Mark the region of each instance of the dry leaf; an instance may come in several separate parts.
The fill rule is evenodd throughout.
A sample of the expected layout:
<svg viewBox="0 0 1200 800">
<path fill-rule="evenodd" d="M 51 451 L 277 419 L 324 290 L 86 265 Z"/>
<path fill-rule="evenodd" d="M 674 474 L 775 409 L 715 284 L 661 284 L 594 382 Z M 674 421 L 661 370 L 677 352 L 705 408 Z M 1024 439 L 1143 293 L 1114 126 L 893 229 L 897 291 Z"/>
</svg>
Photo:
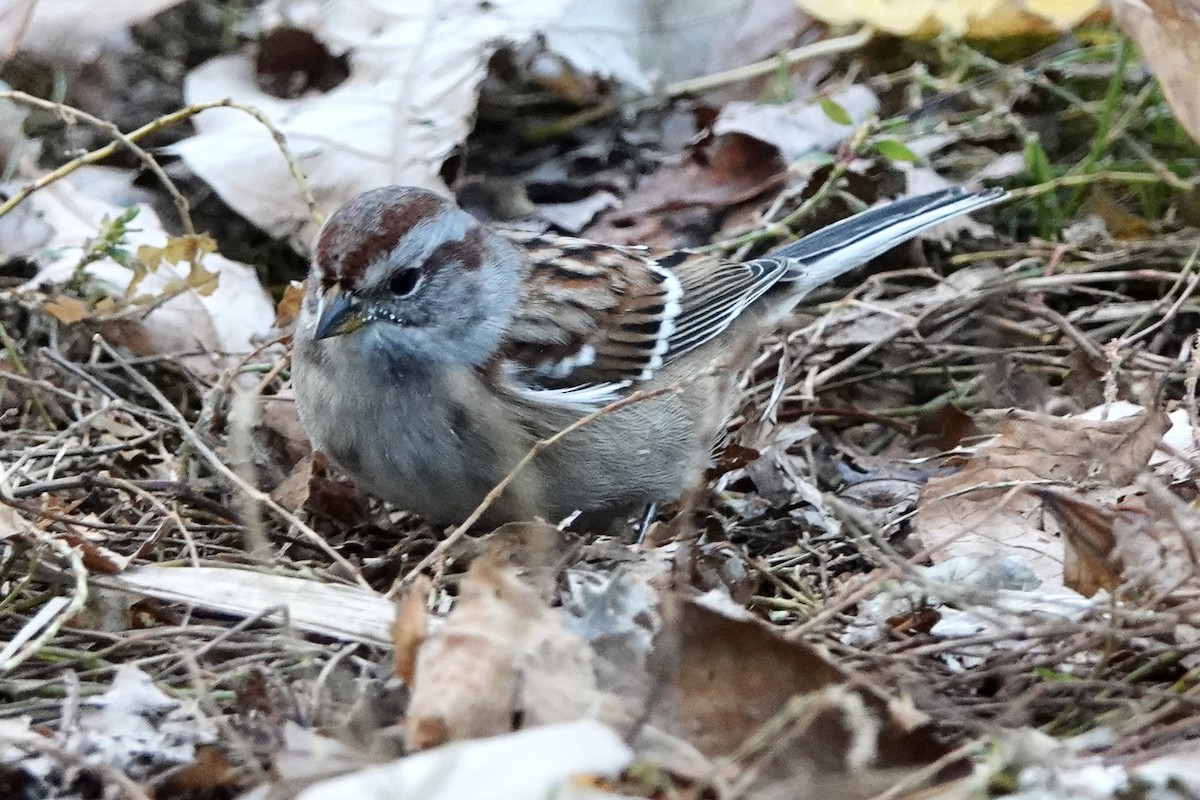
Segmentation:
<svg viewBox="0 0 1200 800">
<path fill-rule="evenodd" d="M 589 650 L 582 640 L 565 629 L 561 615 L 497 556 L 478 557 L 463 579 L 459 601 L 442 626 L 428 637 L 418 650 L 411 699 L 405 723 L 407 746 L 420 749 L 455 740 L 495 734 L 512 730 L 516 718 L 529 725 L 582 718 L 595 707 L 598 699 Z"/>
<path fill-rule="evenodd" d="M 1154 235 L 1154 230 L 1150 222 L 1144 218 L 1125 210 L 1104 190 L 1094 190 L 1089 196 L 1084 208 L 1085 212 L 1100 218 L 1110 236 L 1122 241 L 1147 239 Z"/>
<path fill-rule="evenodd" d="M 0 46 L 6 51 L 24 51 L 81 63 L 94 58 L 107 38 L 116 32 L 177 4 L 180 0 L 11 0 L 0 5 Z"/>
<path fill-rule="evenodd" d="M 852 133 L 853 127 L 877 113 L 879 101 L 866 86 L 854 85 L 827 98 L 848 114 L 845 124 L 834 121 L 819 103 L 806 100 L 780 104 L 733 101 L 722 108 L 712 128 L 714 134 L 740 133 L 774 146 L 786 163 L 795 162 L 815 152 L 823 152 L 833 150 Z"/>
<path fill-rule="evenodd" d="M 961 36 L 999 38 L 1027 35 L 1046 35 L 1068 30 L 1103 9 L 1100 0 L 916 0 L 906 3 L 898 3 L 891 0 L 844 0 L 835 4 L 823 0 L 796 0 L 799 6 L 814 17 L 833 25 L 866 24 L 892 34 L 903 36 L 932 37 L 943 31 Z"/>
<path fill-rule="evenodd" d="M 1140 597 L 1149 594 L 1175 595 L 1173 602 L 1182 602 L 1178 592 L 1185 584 L 1190 587 L 1185 597 L 1195 599 L 1197 567 L 1200 562 L 1200 515 L 1195 506 L 1185 503 L 1151 477 L 1143 476 L 1137 484 L 1146 493 L 1141 500 L 1126 501 L 1116 508 L 1089 501 L 1081 496 L 1065 492 L 1042 492 L 1043 498 L 1062 526 L 1069 546 L 1068 553 L 1074 552 L 1081 565 L 1075 576 L 1082 585 L 1071 587 L 1089 596 L 1101 588 L 1113 591 L 1119 587 Z"/>
<path fill-rule="evenodd" d="M 1001 417 L 998 436 L 977 450 L 964 467 L 954 475 L 930 480 L 922 492 L 914 524 L 923 546 L 932 549 L 935 562 L 961 555 L 1018 554 L 1025 558 L 1041 580 L 1057 585 L 1062 582 L 1063 544 L 1042 525 L 1040 501 L 1025 489 L 1039 488 L 1048 481 L 1071 483 L 1088 480 L 1112 487 L 1126 487 L 1144 469 L 1168 425 L 1166 414 L 1154 410 L 1117 420 L 1102 421 L 1010 410 Z"/>
<path fill-rule="evenodd" d="M 586 238 L 613 243 L 673 247 L 687 242 L 678 240 L 674 226 L 687 222 L 678 211 L 694 209 L 704 212 L 723 209 L 755 198 L 779 187 L 784 180 L 786 165 L 774 146 L 740 133 L 732 133 L 718 138 L 708 145 L 688 153 L 683 163 L 667 165 L 655 172 L 636 190 L 627 197 L 620 209 L 605 214 L 585 232 Z M 676 212 L 667 217 L 660 212 Z"/>
<path fill-rule="evenodd" d="M 273 328 L 280 331 L 289 331 L 295 323 L 301 308 L 305 292 L 305 283 L 296 281 L 290 281 L 276 307 L 276 314 Z"/>
<path fill-rule="evenodd" d="M 1137 42 L 1141 54 L 1159 80 L 1165 97 L 1180 124 L 1196 141 L 1200 141 L 1200 74 L 1196 71 L 1200 60 L 1200 3 L 1196 0 L 1112 0 L 1111 5 L 1115 18 L 1125 32 Z"/>
<path fill-rule="evenodd" d="M 614 0 L 598 3 L 591 0 L 572 0 L 544 32 L 548 49 L 566 59 L 578 72 L 598 74 L 641 92 L 647 92 L 662 84 L 740 66 L 776 52 L 787 45 L 801 23 L 800 14 L 788 14 L 782 3 L 766 0 Z M 762 27 L 761 19 L 765 18 L 770 28 Z"/>
<path fill-rule="evenodd" d="M 191 286 L 198 291 L 185 291 L 143 315 L 102 323 L 101 333 L 140 356 L 201 351 L 224 354 L 240 354 L 253 349 L 258 338 L 268 333 L 273 307 L 253 268 L 212 253 L 204 257 L 204 266 L 185 267 L 164 262 L 158 269 L 141 274 L 107 259 L 90 263 L 85 270 L 92 281 L 107 288 L 112 302 L 95 304 L 101 314 L 124 303 L 126 294 L 137 293 L 131 300 L 140 305 L 152 305 L 174 287 Z M 24 200 L 56 228 L 52 239 L 39 254 L 39 273 L 21 288 L 35 293 L 44 282 L 60 283 L 73 277 L 83 248 L 105 221 L 119 217 L 124 210 L 82 193 L 67 181 L 58 181 Z M 135 224 L 130 227 L 125 246 L 133 251 L 142 246 L 161 249 L 170 239 L 157 215 L 150 206 L 140 206 Z M 237 359 L 234 355 L 214 357 L 194 355 L 179 359 L 184 365 L 206 375 L 216 375 L 224 365 Z M 195 237 L 185 248 L 204 248 L 203 237 Z"/>
<path fill-rule="evenodd" d="M 583 720 L 576 722 L 544 726 L 501 736 L 459 743 L 416 754 L 385 764 L 371 767 L 312 785 L 295 794 L 287 790 L 259 797 L 289 796 L 301 800 L 379 800 L 383 798 L 433 800 L 531 800 L 535 798 L 575 798 L 579 786 L 595 781 L 595 775 L 614 780 L 633 761 L 633 753 L 616 732 L 596 722 Z"/>
<path fill-rule="evenodd" d="M 325 217 L 357 192 L 394 182 L 446 191 L 439 174 L 442 163 L 469 132 L 488 59 L 504 41 L 524 41 L 563 11 L 567 0 L 502 0 L 481 4 L 471 0 L 366 2 L 362 0 L 334 0 L 289 10 L 286 25 L 310 30 L 331 53 L 348 56 L 350 77 L 327 91 L 311 91 L 297 98 L 280 98 L 259 87 L 249 55 L 230 55 L 209 60 L 186 76 L 184 88 L 187 103 L 204 103 L 231 97 L 261 110 L 285 136 Z M 174 145 L 174 151 L 234 209 L 274 237 L 291 236 L 306 248 L 317 228 L 270 131 L 242 111 L 214 110 L 196 118 L 198 134 Z"/>
<path fill-rule="evenodd" d="M 775 630 L 747 614 L 737 619 L 712 608 L 707 595 L 700 601 L 667 596 L 664 611 L 664 625 L 656 642 L 651 671 L 659 680 L 647 723 L 656 729 L 686 741 L 710 759 L 738 755 L 732 760 L 761 791 L 749 791 L 746 796 L 843 798 L 870 795 L 897 779 L 893 769 L 927 764 L 945 753 L 925 716 L 841 667 L 816 648 L 786 639 Z M 801 796 L 797 791 L 801 785 L 809 789 Z"/>
<path fill-rule="evenodd" d="M 42 310 L 63 324 L 71 324 L 87 318 L 90 312 L 86 305 L 77 299 L 69 296 L 61 294 L 42 305 Z"/>
<path fill-rule="evenodd" d="M 1102 589 L 1113 591 L 1120 583 L 1120 566 L 1114 562 L 1113 553 L 1116 545 L 1113 528 L 1117 515 L 1115 510 L 1078 494 L 1054 489 L 1043 489 L 1037 493 L 1057 520 L 1064 536 L 1063 584 L 1089 598 Z"/>
<path fill-rule="evenodd" d="M 185 97 L 188 103 L 216 102 L 229 97 L 261 110 L 284 135 L 325 217 L 357 192 L 387 184 L 409 184 L 447 192 L 440 173 L 443 163 L 472 129 L 480 85 L 492 55 L 504 43 L 519 44 L 538 37 L 553 56 L 562 58 L 581 74 L 602 76 L 642 92 L 661 84 L 755 61 L 786 45 L 800 25 L 801 16 L 780 0 L 628 0 L 600 4 L 586 0 L 380 0 L 333 0 L 289 7 L 285 19 L 274 10 L 264 12 L 264 26 L 308 30 L 325 50 L 348 61 L 348 78 L 332 87 L 316 86 L 295 97 L 280 97 L 265 90 L 249 55 L 222 56 L 206 62 L 186 76 Z M 234 209 L 273 236 L 289 237 L 305 248 L 317 229 L 269 130 L 239 110 L 215 109 L 195 118 L 198 133 L 171 148 Z M 761 31 L 753 43 L 728 37 L 749 35 Z"/>
<path fill-rule="evenodd" d="M 392 631 L 393 653 L 393 672 L 409 686 L 413 683 L 417 652 L 427 633 L 427 604 L 434 585 L 428 576 L 420 575 L 404 592 L 397 605 L 396 615 Z"/>
</svg>

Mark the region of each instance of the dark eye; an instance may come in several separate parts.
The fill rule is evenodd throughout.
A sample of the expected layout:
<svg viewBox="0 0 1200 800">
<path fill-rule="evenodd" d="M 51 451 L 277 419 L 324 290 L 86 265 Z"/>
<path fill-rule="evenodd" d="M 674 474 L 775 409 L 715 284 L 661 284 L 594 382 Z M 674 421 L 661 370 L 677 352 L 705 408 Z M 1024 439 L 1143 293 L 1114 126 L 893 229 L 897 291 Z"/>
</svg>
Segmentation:
<svg viewBox="0 0 1200 800">
<path fill-rule="evenodd" d="M 399 271 L 389 279 L 388 287 L 389 291 L 398 297 L 405 297 L 413 293 L 418 286 L 421 280 L 421 275 L 419 269 L 404 269 Z"/>
</svg>

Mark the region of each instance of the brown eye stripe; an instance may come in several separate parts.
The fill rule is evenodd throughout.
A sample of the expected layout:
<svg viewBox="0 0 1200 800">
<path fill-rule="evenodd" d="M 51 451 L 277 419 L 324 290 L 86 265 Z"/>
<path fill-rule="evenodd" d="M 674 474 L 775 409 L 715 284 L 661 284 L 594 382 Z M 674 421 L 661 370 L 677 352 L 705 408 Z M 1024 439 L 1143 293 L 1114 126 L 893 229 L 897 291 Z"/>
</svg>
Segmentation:
<svg viewBox="0 0 1200 800">
<path fill-rule="evenodd" d="M 473 272 L 479 270 L 486 252 L 482 227 L 474 226 L 467 230 L 462 239 L 445 241 L 434 250 L 426 260 L 426 269 L 433 271 L 447 263 L 456 262 L 466 271 Z"/>
<path fill-rule="evenodd" d="M 316 263 L 322 268 L 322 282 L 327 287 L 338 282 L 351 286 L 355 285 L 372 262 L 393 249 L 419 223 L 439 214 L 446 200 L 427 190 L 396 187 L 386 187 L 359 195 L 342 206 L 329 220 L 320 233 L 315 250 Z"/>
</svg>

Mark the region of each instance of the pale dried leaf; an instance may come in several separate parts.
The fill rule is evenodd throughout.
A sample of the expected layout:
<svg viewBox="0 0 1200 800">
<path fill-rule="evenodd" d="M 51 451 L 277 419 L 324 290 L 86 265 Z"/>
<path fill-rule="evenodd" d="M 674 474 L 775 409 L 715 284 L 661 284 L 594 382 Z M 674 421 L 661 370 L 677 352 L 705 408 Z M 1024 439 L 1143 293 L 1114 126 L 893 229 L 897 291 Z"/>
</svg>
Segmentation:
<svg viewBox="0 0 1200 800">
<path fill-rule="evenodd" d="M 1140 53 L 1158 78 L 1167 101 L 1180 124 L 1195 140 L 1200 141 L 1200 75 L 1196 67 L 1200 62 L 1200 3 L 1195 0 L 1111 0 L 1110 4 L 1117 21 L 1127 34 L 1137 42 Z"/>
<path fill-rule="evenodd" d="M 86 305 L 77 299 L 66 295 L 60 295 L 43 304 L 42 310 L 63 324 L 71 324 L 87 318 L 90 312 Z"/>
<path fill-rule="evenodd" d="M 236 569 L 205 567 L 168 567 L 142 566 L 127 571 L 118 576 L 91 578 L 102 585 L 161 599 L 244 616 L 255 616 L 280 607 L 287 608 L 289 623 L 300 630 L 345 640 L 363 641 L 375 644 L 390 644 L 395 611 L 394 604 L 380 595 L 352 586 L 321 583 L 307 579 Z"/>
<path fill-rule="evenodd" d="M 665 83 L 740 65 L 769 54 L 775 41 L 780 48 L 788 40 L 764 39 L 761 33 L 749 41 L 743 33 L 742 48 L 732 53 L 727 34 L 753 28 L 756 16 L 775 21 L 775 36 L 792 34 L 798 27 L 799 18 L 782 12 L 781 3 L 747 0 L 615 0 L 599 3 L 588 0 L 571 0 L 561 17 L 545 30 L 547 48 L 569 61 L 577 70 L 610 78 L 644 93 Z"/>
<path fill-rule="evenodd" d="M 548 725 L 505 735 L 453 744 L 319 783 L 296 794 L 297 800 L 345 800 L 349 798 L 420 798 L 424 800 L 528 800 L 532 798 L 571 797 L 570 785 L 592 776 L 615 778 L 633 760 L 633 754 L 617 733 L 595 721 L 582 720 L 575 722 Z"/>
<path fill-rule="evenodd" d="M 564 627 L 560 612 L 552 610 L 537 590 L 517 577 L 516 570 L 494 555 L 477 558 L 463 580 L 459 601 L 444 623 L 418 649 L 412 696 L 405 721 L 407 745 L 420 749 L 455 740 L 495 734 L 510 730 L 518 709 L 526 724 L 541 724 L 587 717 L 599 701 L 587 646 Z"/>
<path fill-rule="evenodd" d="M 217 738 L 215 722 L 196 712 L 195 701 L 185 703 L 170 697 L 156 687 L 149 676 L 131 664 L 121 664 L 117 669 L 111 685 L 105 692 L 82 700 L 78 726 L 66 736 L 64 749 L 90 760 L 96 760 L 120 770 L 136 780 L 144 780 L 172 768 L 191 763 L 195 756 L 197 746 L 214 742 Z"/>
<path fill-rule="evenodd" d="M 191 72 L 185 82 L 185 98 L 195 104 L 231 97 L 260 109 L 283 133 L 325 217 L 357 192 L 387 184 L 406 184 L 446 191 L 439 173 L 443 162 L 469 132 L 487 61 L 502 42 L 526 40 L 562 13 L 567 0 L 504 0 L 483 4 L 472 0 L 367 2 L 363 0 L 333 0 L 288 6 L 289 24 L 310 29 L 334 53 L 346 53 L 351 67 L 348 79 L 329 91 L 286 100 L 264 92 L 256 83 L 252 61 L 245 55 L 216 57 Z M 273 236 L 292 236 L 305 247 L 316 231 L 299 191 L 268 129 L 246 114 L 221 108 L 197 117 L 198 134 L 175 145 L 174 150 L 238 212 Z"/>
<path fill-rule="evenodd" d="M 117 32 L 176 4 L 181 0 L 4 0 L 0 5 L 0 47 L 6 50 L 23 51 L 71 62 L 83 62 L 95 57 L 104 41 Z"/>
<path fill-rule="evenodd" d="M 931 479 L 923 490 L 914 523 L 922 545 L 932 550 L 932 558 L 937 562 L 961 555 L 989 556 L 1015 553 L 1025 558 L 1040 579 L 1053 585 L 1062 585 L 1063 545 L 1043 524 L 1041 503 L 1029 490 L 1056 484 L 1090 481 L 1113 487 L 1127 486 L 1144 469 L 1168 425 L 1165 413 L 1150 411 L 1120 420 L 1101 421 L 1012 410 L 1000 413 L 998 436 L 976 451 L 964 467 L 952 476 Z"/>
<path fill-rule="evenodd" d="M 805 100 L 781 104 L 756 103 L 735 101 L 724 106 L 713 125 L 713 132 L 717 134 L 740 133 L 773 145 L 788 163 L 794 162 L 812 153 L 831 150 L 848 137 L 854 129 L 848 126 L 863 122 L 877 112 L 879 103 L 873 92 L 865 86 L 854 85 L 829 97 L 849 115 L 848 125 L 833 121 L 818 103 Z"/>
</svg>

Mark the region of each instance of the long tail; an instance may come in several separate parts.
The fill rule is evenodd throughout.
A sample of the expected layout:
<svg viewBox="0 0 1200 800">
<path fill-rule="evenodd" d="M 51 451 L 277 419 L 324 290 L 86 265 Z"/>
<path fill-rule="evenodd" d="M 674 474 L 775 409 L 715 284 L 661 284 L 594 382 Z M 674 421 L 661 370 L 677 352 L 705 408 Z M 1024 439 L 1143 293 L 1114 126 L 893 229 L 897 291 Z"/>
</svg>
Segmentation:
<svg viewBox="0 0 1200 800">
<path fill-rule="evenodd" d="M 998 203 L 1007 197 L 1007 192 L 998 188 L 973 192 L 954 187 L 872 208 L 812 233 L 769 254 L 765 258 L 790 262 L 791 269 L 780 281 L 792 284 L 789 288 L 797 300 L 811 290 L 868 261 L 933 226 L 958 216 Z"/>
</svg>

